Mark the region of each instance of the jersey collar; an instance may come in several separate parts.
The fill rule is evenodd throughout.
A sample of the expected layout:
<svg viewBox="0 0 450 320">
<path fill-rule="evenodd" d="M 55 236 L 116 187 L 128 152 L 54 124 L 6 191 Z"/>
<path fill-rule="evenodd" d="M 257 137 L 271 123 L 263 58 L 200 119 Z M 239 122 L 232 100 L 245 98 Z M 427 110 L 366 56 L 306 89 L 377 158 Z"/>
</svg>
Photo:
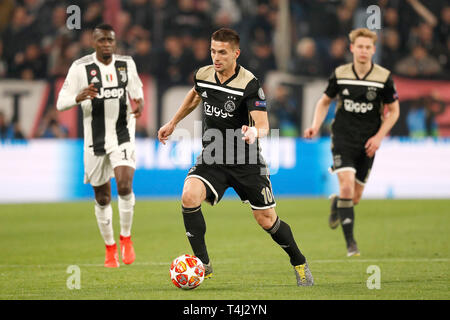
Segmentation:
<svg viewBox="0 0 450 320">
<path fill-rule="evenodd" d="M 217 84 L 222 85 L 227 85 L 229 83 L 238 76 L 240 70 L 240 66 L 241 65 L 237 64 L 235 69 L 235 73 L 228 79 L 225 82 L 221 83 L 217 75 L 217 72 L 214 73 L 215 80 Z"/>
<path fill-rule="evenodd" d="M 112 59 L 110 63 L 108 64 L 107 65 L 99 61 L 96 56 L 96 52 L 95 52 L 91 55 L 93 55 L 94 62 L 97 64 L 102 65 L 107 67 L 113 65 L 114 65 L 115 61 L 115 54 L 112 54 Z"/>
<path fill-rule="evenodd" d="M 372 71 L 374 67 L 374 63 L 372 62 L 371 61 L 371 66 L 368 72 L 361 78 L 360 79 L 356 71 L 353 62 L 352 65 L 352 70 L 357 80 L 365 80 L 367 77 Z"/>
</svg>

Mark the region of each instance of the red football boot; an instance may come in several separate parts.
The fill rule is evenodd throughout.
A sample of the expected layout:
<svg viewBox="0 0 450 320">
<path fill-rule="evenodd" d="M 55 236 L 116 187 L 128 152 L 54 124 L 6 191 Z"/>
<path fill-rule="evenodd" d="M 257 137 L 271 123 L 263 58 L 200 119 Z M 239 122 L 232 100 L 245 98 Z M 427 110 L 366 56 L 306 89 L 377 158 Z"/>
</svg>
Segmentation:
<svg viewBox="0 0 450 320">
<path fill-rule="evenodd" d="M 126 264 L 132 264 L 135 260 L 135 252 L 133 247 L 133 243 L 131 240 L 131 236 L 125 237 L 121 235 L 120 236 L 120 244 L 122 261 Z"/>
<path fill-rule="evenodd" d="M 119 259 L 117 249 L 117 245 L 115 244 L 111 245 L 105 245 L 106 249 L 105 254 L 105 261 L 104 266 L 108 268 L 116 268 L 120 266 L 119 261 Z"/>
</svg>

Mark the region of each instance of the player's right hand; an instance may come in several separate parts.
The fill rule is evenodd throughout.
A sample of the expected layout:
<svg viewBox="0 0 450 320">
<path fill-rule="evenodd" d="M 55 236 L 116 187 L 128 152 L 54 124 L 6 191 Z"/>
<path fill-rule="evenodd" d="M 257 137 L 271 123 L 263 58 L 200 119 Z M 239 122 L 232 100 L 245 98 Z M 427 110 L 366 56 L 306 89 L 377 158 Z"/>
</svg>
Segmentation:
<svg viewBox="0 0 450 320">
<path fill-rule="evenodd" d="M 91 83 L 89 86 L 81 90 L 81 92 L 77 95 L 76 100 L 77 104 L 78 103 L 87 99 L 91 99 L 90 100 L 94 99 L 97 95 L 98 90 L 93 86 L 95 85 Z"/>
<path fill-rule="evenodd" d="M 318 132 L 318 129 L 313 128 L 309 128 L 304 131 L 304 138 L 310 139 L 316 136 Z"/>
<path fill-rule="evenodd" d="M 175 128 L 175 124 L 174 126 L 171 122 L 169 122 L 159 129 L 158 134 L 158 140 L 165 145 L 165 143 L 173 132 Z"/>
</svg>

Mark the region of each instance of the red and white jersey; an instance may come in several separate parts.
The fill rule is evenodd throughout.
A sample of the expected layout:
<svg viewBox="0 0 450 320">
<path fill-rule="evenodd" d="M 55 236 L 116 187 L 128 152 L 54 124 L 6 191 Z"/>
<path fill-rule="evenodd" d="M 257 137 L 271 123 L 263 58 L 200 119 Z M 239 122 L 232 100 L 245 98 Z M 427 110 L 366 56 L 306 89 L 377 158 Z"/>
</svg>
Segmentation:
<svg viewBox="0 0 450 320">
<path fill-rule="evenodd" d="M 57 110 L 65 110 L 77 105 L 76 96 L 91 83 L 97 88 L 98 94 L 93 100 L 87 99 L 80 103 L 83 111 L 84 137 L 85 152 L 92 152 L 96 155 L 103 155 L 109 153 L 123 143 L 128 142 L 134 142 L 135 136 L 135 119 L 131 112 L 132 111 L 129 98 L 136 99 L 143 98 L 142 83 L 138 75 L 135 63 L 131 56 L 118 55 L 114 54 L 110 63 L 106 65 L 97 60 L 95 52 L 75 61 L 71 66 L 58 97 Z"/>
</svg>

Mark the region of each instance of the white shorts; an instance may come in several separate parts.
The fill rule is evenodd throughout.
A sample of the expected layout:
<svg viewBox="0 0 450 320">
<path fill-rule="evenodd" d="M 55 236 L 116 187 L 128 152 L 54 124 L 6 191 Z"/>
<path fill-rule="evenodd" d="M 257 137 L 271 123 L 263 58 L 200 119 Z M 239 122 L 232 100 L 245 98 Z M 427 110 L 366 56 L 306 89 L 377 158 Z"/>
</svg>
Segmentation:
<svg viewBox="0 0 450 320">
<path fill-rule="evenodd" d="M 100 156 L 97 156 L 90 152 L 84 151 L 84 169 L 85 167 L 84 180 L 85 184 L 89 183 L 95 187 L 106 184 L 110 179 L 114 177 L 114 168 L 121 166 L 128 166 L 136 169 L 135 148 L 135 143 L 127 142 L 122 144 L 108 154 Z"/>
</svg>

